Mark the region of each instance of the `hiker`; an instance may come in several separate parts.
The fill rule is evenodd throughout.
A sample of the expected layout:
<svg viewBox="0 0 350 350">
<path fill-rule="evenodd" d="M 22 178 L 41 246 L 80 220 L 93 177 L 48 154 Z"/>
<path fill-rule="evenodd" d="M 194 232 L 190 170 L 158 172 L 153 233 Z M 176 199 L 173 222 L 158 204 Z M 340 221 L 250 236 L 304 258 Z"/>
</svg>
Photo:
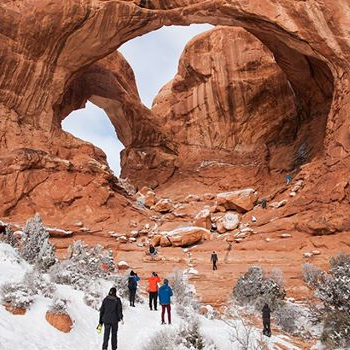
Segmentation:
<svg viewBox="0 0 350 350">
<path fill-rule="evenodd" d="M 168 317 L 168 324 L 171 324 L 171 304 L 170 306 L 171 301 L 171 297 L 173 294 L 172 289 L 171 289 L 168 284 L 170 282 L 166 279 L 164 279 L 164 284 L 159 289 L 159 302 L 162 307 L 161 320 L 163 325 L 164 323 L 165 325 L 164 315 L 165 317 L 165 311 L 167 311 Z"/>
<path fill-rule="evenodd" d="M 155 247 L 151 244 L 150 243 L 149 251 L 151 258 L 152 261 L 157 254 L 157 251 Z"/>
<path fill-rule="evenodd" d="M 135 307 L 135 300 L 137 287 L 137 283 L 140 279 L 134 271 L 132 270 L 128 279 L 128 283 L 129 295 L 130 306 Z"/>
<path fill-rule="evenodd" d="M 262 310 L 263 328 L 263 334 L 266 336 L 271 337 L 270 319 L 270 315 L 271 311 L 267 303 L 266 302 Z"/>
<path fill-rule="evenodd" d="M 292 180 L 292 176 L 291 175 L 287 175 L 286 178 L 286 184 L 289 185 L 290 184 Z"/>
<path fill-rule="evenodd" d="M 213 251 L 213 253 L 211 255 L 211 260 L 213 264 L 213 270 L 217 270 L 217 265 L 218 257 L 215 251 Z"/>
<path fill-rule="evenodd" d="M 158 290 L 158 283 L 162 282 L 156 272 L 152 272 L 152 276 L 148 278 L 149 286 L 149 307 L 151 311 L 152 309 L 152 303 L 154 307 L 154 310 L 157 310 L 157 306 Z"/>
<path fill-rule="evenodd" d="M 124 324 L 123 320 L 122 305 L 120 298 L 116 294 L 116 288 L 112 287 L 110 290 L 108 296 L 106 296 L 102 303 L 100 310 L 100 316 L 98 328 L 101 329 L 104 324 L 104 338 L 102 348 L 103 350 L 107 350 L 110 334 L 111 333 L 112 350 L 117 350 L 117 342 L 118 322 L 120 321 Z"/>
<path fill-rule="evenodd" d="M 261 205 L 263 209 L 267 209 L 267 203 L 266 199 L 262 199 L 261 204 Z"/>
</svg>

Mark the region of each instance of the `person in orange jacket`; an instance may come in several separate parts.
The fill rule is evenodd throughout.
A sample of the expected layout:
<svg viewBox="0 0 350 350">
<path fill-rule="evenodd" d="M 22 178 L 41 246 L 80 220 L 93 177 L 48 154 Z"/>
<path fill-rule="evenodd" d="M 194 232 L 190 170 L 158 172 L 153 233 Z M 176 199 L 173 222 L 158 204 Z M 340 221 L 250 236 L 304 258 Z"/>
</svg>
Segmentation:
<svg viewBox="0 0 350 350">
<path fill-rule="evenodd" d="M 154 310 L 157 310 L 157 306 L 158 290 L 158 282 L 159 284 L 161 280 L 158 276 L 156 272 L 152 272 L 152 276 L 148 278 L 149 286 L 149 304 L 150 310 L 153 310 L 152 305 L 153 302 Z"/>
</svg>

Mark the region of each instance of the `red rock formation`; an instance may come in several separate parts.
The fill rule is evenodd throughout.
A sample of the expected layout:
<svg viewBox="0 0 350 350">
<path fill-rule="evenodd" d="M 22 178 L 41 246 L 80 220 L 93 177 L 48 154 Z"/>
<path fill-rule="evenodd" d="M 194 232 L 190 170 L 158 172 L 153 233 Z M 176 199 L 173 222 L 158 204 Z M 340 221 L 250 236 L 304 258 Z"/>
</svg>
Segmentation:
<svg viewBox="0 0 350 350">
<path fill-rule="evenodd" d="M 243 156 L 247 157 L 256 150 L 255 159 L 263 162 L 270 148 L 293 143 L 298 130 L 296 121 L 297 113 L 293 91 L 283 72 L 276 62 L 271 52 L 256 38 L 241 28 L 219 27 L 193 38 L 187 45 L 180 59 L 178 72 L 174 79 L 163 88 L 155 99 L 152 110 L 155 114 L 155 120 L 161 122 L 163 131 L 178 147 L 180 168 L 192 167 L 203 160 L 220 159 L 232 159 Z"/>
<path fill-rule="evenodd" d="M 347 180 L 350 163 L 350 121 L 348 114 L 350 103 L 350 40 L 347 31 L 350 21 L 350 10 L 346 2 L 319 0 L 302 1 L 280 0 L 243 1 L 201 0 L 148 0 L 144 9 L 134 1 L 68 0 L 63 2 L 3 0 L 0 5 L 0 181 L 1 196 L 0 217 L 23 222 L 36 211 L 40 211 L 47 225 L 61 225 L 68 229 L 77 220 L 93 231 L 103 228 L 129 228 L 130 216 L 138 223 L 149 215 L 133 207 L 108 167 L 103 153 L 91 145 L 76 139 L 61 130 L 61 120 L 72 110 L 81 106 L 89 98 L 106 110 L 126 148 L 122 156 L 123 176 L 130 177 L 140 189 L 142 185 L 157 186 L 157 196 L 173 197 L 190 193 L 203 194 L 209 191 L 214 193 L 251 186 L 270 201 L 280 201 L 288 198 L 288 204 L 281 208 L 264 210 L 257 209 L 256 237 L 238 245 L 240 264 L 235 273 L 244 271 L 247 264 L 266 257 L 267 249 L 274 253 L 275 262 L 285 268 L 292 282 L 297 274 L 289 262 L 301 263 L 304 259 L 292 253 L 323 242 L 311 240 L 310 235 L 337 234 L 339 240 L 322 237 L 330 252 L 349 245 L 346 236 L 350 229 L 348 216 L 350 188 Z M 217 39 L 206 38 L 205 45 L 192 41 L 187 52 L 199 52 L 206 58 L 195 63 L 185 52 L 181 62 L 197 71 L 189 71 L 182 65 L 171 87 L 175 93 L 166 101 L 157 100 L 159 120 L 140 103 L 131 72 L 126 62 L 115 51 L 123 42 L 166 25 L 187 25 L 193 23 L 207 23 L 226 26 L 240 26 L 259 39 L 265 47 L 243 31 L 221 30 L 239 34 L 239 42 L 245 48 L 244 37 L 267 55 L 248 51 L 232 57 L 228 48 L 223 50 L 223 59 L 232 58 L 237 68 L 244 67 L 244 60 L 255 63 L 259 56 L 265 64 L 254 72 L 266 72 L 276 81 L 270 86 L 260 73 L 259 81 L 277 93 L 277 83 L 281 81 L 281 95 L 286 97 L 286 103 L 278 100 L 273 111 L 279 117 L 270 122 L 264 108 L 271 108 L 273 100 L 261 104 L 258 88 L 243 92 L 237 88 L 229 94 L 226 77 L 234 78 L 231 65 L 221 65 L 229 74 L 220 73 L 217 77 L 210 72 L 218 64 L 210 62 L 208 53 L 217 58 L 210 45 L 220 49 L 219 30 L 213 32 Z M 200 90 L 215 86 L 212 92 L 197 94 L 202 98 L 217 93 L 223 113 L 217 113 L 219 104 L 203 109 L 203 116 L 216 115 L 212 123 L 205 119 L 205 132 L 200 133 L 199 104 L 188 99 Z M 253 107 L 251 114 L 259 114 L 261 128 L 243 114 L 238 104 L 232 109 L 225 97 L 249 98 Z M 275 170 L 288 169 L 296 180 L 303 179 L 306 186 L 292 199 L 283 183 L 284 178 Z M 172 130 L 167 118 L 174 112 L 190 116 L 188 130 L 178 125 Z M 198 148 L 193 156 L 208 160 L 192 170 L 188 146 L 191 141 Z M 293 232 L 293 240 L 260 241 L 286 230 Z M 88 243 L 111 242 L 105 233 L 99 235 L 84 235 Z M 216 247 L 223 250 L 223 243 L 214 241 L 203 248 L 204 254 Z M 75 238 L 55 242 L 62 248 Z M 213 278 L 206 274 L 201 283 L 213 283 Z M 237 123 L 230 123 L 231 110 L 239 119 Z M 173 224 L 166 218 L 160 217 L 164 225 Z M 236 139 L 228 130 L 229 126 L 235 129 Z M 242 153 L 238 158 L 237 151 L 231 156 L 231 147 Z M 191 210 L 198 212 L 200 208 L 191 203 Z M 250 212 L 241 220 L 250 221 Z M 293 94 L 287 87 L 285 78 L 289 81 Z M 190 105 L 180 105 L 180 97 Z M 273 65 L 271 52 L 279 68 Z"/>
<path fill-rule="evenodd" d="M 11 303 L 6 303 L 8 304 L 5 304 L 5 308 L 6 310 L 14 315 L 25 315 L 27 310 L 25 308 L 15 307 L 10 304 Z"/>
<path fill-rule="evenodd" d="M 60 331 L 65 333 L 69 333 L 72 329 L 73 325 L 73 323 L 69 315 L 67 314 L 60 314 L 47 311 L 45 318 L 46 318 L 47 322 Z"/>
</svg>

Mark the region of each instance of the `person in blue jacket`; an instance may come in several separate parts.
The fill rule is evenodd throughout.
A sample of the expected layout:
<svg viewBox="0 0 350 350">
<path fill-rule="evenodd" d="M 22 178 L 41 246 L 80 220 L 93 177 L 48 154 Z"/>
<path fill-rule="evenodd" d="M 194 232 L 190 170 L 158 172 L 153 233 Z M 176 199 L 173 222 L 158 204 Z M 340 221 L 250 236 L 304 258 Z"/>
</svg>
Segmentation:
<svg viewBox="0 0 350 350">
<path fill-rule="evenodd" d="M 135 307 L 135 300 L 137 287 L 137 283 L 140 279 L 134 271 L 131 271 L 128 280 L 129 298 L 130 302 L 130 306 Z"/>
<path fill-rule="evenodd" d="M 162 308 L 161 318 L 162 320 L 162 324 L 165 324 L 164 315 L 165 317 L 165 311 L 167 311 L 168 317 L 168 324 L 171 324 L 171 298 L 173 294 L 172 290 L 169 285 L 168 286 L 169 282 L 167 279 L 164 279 L 164 284 L 159 289 L 159 302 Z"/>
</svg>

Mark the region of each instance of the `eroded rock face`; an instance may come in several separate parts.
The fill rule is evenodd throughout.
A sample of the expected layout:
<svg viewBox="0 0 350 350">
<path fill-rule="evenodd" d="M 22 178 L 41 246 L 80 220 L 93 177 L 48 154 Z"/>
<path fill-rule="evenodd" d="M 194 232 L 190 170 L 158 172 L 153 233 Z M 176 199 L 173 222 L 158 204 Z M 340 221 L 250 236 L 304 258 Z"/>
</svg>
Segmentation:
<svg viewBox="0 0 350 350">
<path fill-rule="evenodd" d="M 243 154 L 247 155 L 257 149 L 262 153 L 258 159 L 264 160 L 268 144 L 293 143 L 297 127 L 295 120 L 297 113 L 294 94 L 285 74 L 277 64 L 271 52 L 254 36 L 241 28 L 219 27 L 197 36 L 188 43 L 180 59 L 178 71 L 173 81 L 164 86 L 154 101 L 152 109 L 156 120 L 161 121 L 162 129 L 179 148 L 179 161 L 182 167 L 187 167 L 216 155 L 216 159 L 227 157 L 227 153 Z"/>
<path fill-rule="evenodd" d="M 267 0 L 262 3 L 224 3 L 220 1 L 148 1 L 145 9 L 132 1 L 80 1 L 70 0 L 63 3 L 46 0 L 39 2 L 6 0 L 1 3 L 0 84 L 1 180 L 0 187 L 6 189 L 1 214 L 10 217 L 19 217 L 19 213 L 31 213 L 38 210 L 55 222 L 60 221 L 75 204 L 81 209 L 80 199 L 91 202 L 85 213 L 98 212 L 100 217 L 91 223 L 104 222 L 108 216 L 113 222 L 115 209 L 103 211 L 111 197 L 117 197 L 116 205 L 124 200 L 116 195 L 115 182 L 108 172 L 104 156 L 96 148 L 72 138 L 61 130 L 60 123 L 70 110 L 78 107 L 88 98 L 105 108 L 126 148 L 122 155 L 123 174 L 142 184 L 158 185 L 167 181 L 183 166 L 187 166 L 188 144 L 192 142 L 213 152 L 201 152 L 209 159 L 218 160 L 218 147 L 242 152 L 242 157 L 227 155 L 226 161 L 236 164 L 247 162 L 251 168 L 240 181 L 246 181 L 252 176 L 263 178 L 267 174 L 254 172 L 253 167 L 292 168 L 311 160 L 314 155 L 327 158 L 314 177 L 327 173 L 337 173 L 348 167 L 346 155 L 350 149 L 349 122 L 347 112 L 350 100 L 346 92 L 349 88 L 349 41 L 343 34 L 350 20 L 350 15 L 339 3 L 319 2 L 311 4 L 304 2 L 293 3 L 286 1 L 279 3 Z M 213 40 L 209 37 L 201 44 L 194 42 L 190 43 L 188 59 L 185 52 L 178 75 L 172 84 L 176 97 L 164 110 L 184 116 L 190 108 L 179 103 L 181 98 L 195 108 L 188 120 L 192 126 L 185 134 L 177 127 L 171 132 L 155 121 L 153 114 L 140 104 L 130 70 L 119 54 L 112 54 L 124 41 L 169 24 L 188 24 L 206 22 L 218 25 L 242 26 L 257 37 L 270 51 L 264 48 L 252 37 L 240 30 L 236 41 L 248 50 L 235 55 L 219 41 L 221 28 L 214 31 Z M 267 104 L 259 103 L 261 95 L 253 85 L 237 87 L 227 81 L 243 67 L 247 70 L 247 79 L 253 81 L 249 71 L 260 77 L 259 84 L 267 82 L 263 74 L 259 76 L 259 68 L 275 81 L 267 88 L 285 100 L 272 105 L 271 99 L 267 98 Z M 264 112 L 258 125 L 253 117 L 250 125 L 239 100 L 244 98 L 252 101 L 245 110 L 254 116 L 257 112 L 249 106 L 259 106 L 259 112 L 273 108 L 273 122 L 268 122 Z M 213 78 L 212 69 L 218 67 L 215 49 L 223 49 L 223 61 L 234 62 L 235 69 L 224 62 L 217 77 Z M 238 137 L 224 129 L 224 136 L 221 140 L 218 133 L 220 126 L 228 126 L 233 115 L 236 120 L 234 130 Z M 203 133 L 199 133 L 198 112 L 200 106 L 206 118 Z M 83 190 L 76 193 L 75 177 L 84 173 Z M 266 52 L 266 57 L 249 49 L 243 39 Z M 255 149 L 258 143 L 261 147 L 254 156 L 246 157 L 244 148 Z M 67 191 L 57 190 L 52 185 L 58 179 L 68 187 Z M 329 204 L 332 191 L 328 186 L 323 193 Z M 316 184 L 304 191 L 312 198 Z M 213 101 L 216 93 L 214 108 L 205 106 L 205 101 Z M 202 179 L 209 184 L 211 170 Z M 43 198 L 42 192 L 49 189 L 51 194 Z M 203 58 L 194 62 L 196 51 Z M 167 106 L 157 97 L 157 106 Z M 282 126 L 283 138 L 275 132 Z M 272 54 L 280 69 L 273 67 Z M 90 183 L 90 197 L 85 196 L 87 188 Z M 208 124 L 214 131 L 208 134 Z M 64 213 L 56 215 L 59 207 Z M 325 155 L 320 153 L 325 145 Z M 163 96 L 170 95 L 163 89 Z M 28 160 L 28 152 L 34 155 Z M 207 117 L 213 115 L 212 123 Z M 234 177 L 239 178 L 240 169 Z M 276 87 L 281 81 L 280 90 Z"/>
</svg>

